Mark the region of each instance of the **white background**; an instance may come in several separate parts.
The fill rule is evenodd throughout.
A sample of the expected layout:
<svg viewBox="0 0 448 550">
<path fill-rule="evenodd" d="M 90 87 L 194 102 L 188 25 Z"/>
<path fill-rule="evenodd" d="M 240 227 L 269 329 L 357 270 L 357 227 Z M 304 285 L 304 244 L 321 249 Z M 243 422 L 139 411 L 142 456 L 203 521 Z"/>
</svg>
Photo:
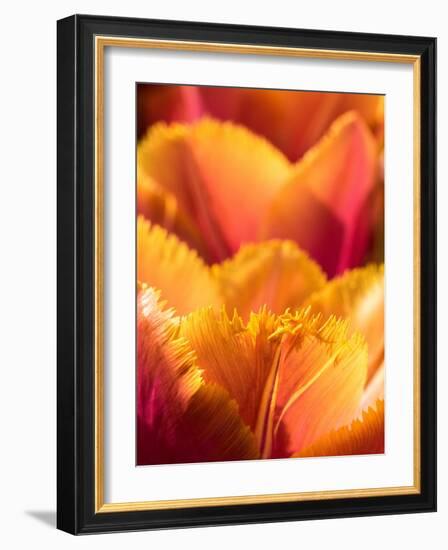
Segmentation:
<svg viewBox="0 0 448 550">
<path fill-rule="evenodd" d="M 54 530 L 55 490 L 55 317 L 56 184 L 55 180 L 56 120 L 56 19 L 77 12 L 146 17 L 403 34 L 433 35 L 439 37 L 439 151 L 447 150 L 447 104 L 441 100 L 448 97 L 448 32 L 444 23 L 443 3 L 438 1 L 392 3 L 380 0 L 370 3 L 351 1 L 300 3 L 283 0 L 262 4 L 259 0 L 211 2 L 165 0 L 157 3 L 113 0 L 101 1 L 90 0 L 49 4 L 15 1 L 2 11 L 0 109 L 1 161 L 0 238 L 1 248 L 0 323 L 0 363 L 2 375 L 0 386 L 1 449 L 0 456 L 0 537 L 5 548 L 41 547 L 48 548 L 120 548 L 124 545 L 140 548 L 229 548 L 269 548 L 283 544 L 296 547 L 363 549 L 402 547 L 409 549 L 425 546 L 437 549 L 446 547 L 446 527 L 448 519 L 448 474 L 443 465 L 448 462 L 448 443 L 447 439 L 448 405 L 443 392 L 448 382 L 446 368 L 448 357 L 443 343 L 447 325 L 442 313 L 448 306 L 448 290 L 441 284 L 439 290 L 439 365 L 439 395 L 439 513 L 427 514 L 188 530 L 84 537 L 76 539 Z M 448 167 L 446 155 L 439 155 L 439 236 L 448 234 L 448 221 L 445 211 L 448 205 Z M 439 281 L 448 281 L 448 262 L 445 239 L 439 238 Z"/>
</svg>

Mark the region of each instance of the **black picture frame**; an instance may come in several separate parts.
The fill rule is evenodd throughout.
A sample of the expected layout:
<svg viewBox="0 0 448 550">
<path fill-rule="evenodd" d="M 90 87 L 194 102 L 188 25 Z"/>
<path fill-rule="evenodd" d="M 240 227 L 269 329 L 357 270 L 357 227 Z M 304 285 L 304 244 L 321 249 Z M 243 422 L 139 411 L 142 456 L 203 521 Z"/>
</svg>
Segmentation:
<svg viewBox="0 0 448 550">
<path fill-rule="evenodd" d="M 58 325 L 57 348 L 57 418 L 58 455 L 57 460 L 57 527 L 72 534 L 313 519 L 436 511 L 436 42 L 436 38 L 245 26 L 78 15 L 57 22 L 57 91 L 58 95 L 57 118 L 57 195 L 58 269 L 57 311 Z M 204 507 L 95 513 L 94 422 L 95 409 L 94 368 L 95 263 L 94 224 L 95 220 L 94 171 L 95 130 L 94 125 L 94 38 L 98 35 L 285 47 L 416 55 L 420 57 L 421 79 L 420 157 L 421 177 L 420 209 L 421 261 L 420 279 L 421 399 L 421 466 L 420 493 L 414 494 Z"/>
</svg>

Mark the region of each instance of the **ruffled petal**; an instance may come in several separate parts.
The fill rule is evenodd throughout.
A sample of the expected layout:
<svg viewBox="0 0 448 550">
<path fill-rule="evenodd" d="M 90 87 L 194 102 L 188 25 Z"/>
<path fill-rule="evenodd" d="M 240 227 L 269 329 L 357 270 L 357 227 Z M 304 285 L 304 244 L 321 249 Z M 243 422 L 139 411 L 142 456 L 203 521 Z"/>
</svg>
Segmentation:
<svg viewBox="0 0 448 550">
<path fill-rule="evenodd" d="M 188 452 L 184 462 L 202 462 L 257 459 L 259 455 L 258 447 L 253 434 L 247 425 L 242 421 L 238 405 L 235 400 L 231 399 L 227 391 L 223 388 L 214 384 L 204 384 L 193 396 L 183 417 L 181 429 L 182 437 L 188 441 Z"/>
<path fill-rule="evenodd" d="M 168 126 L 161 124 L 155 125 L 138 145 L 138 172 L 153 179 L 158 186 L 174 195 L 180 207 L 189 218 L 194 219 L 207 244 L 212 261 L 221 261 L 236 252 L 242 243 L 255 240 L 262 219 L 272 199 L 290 173 L 291 167 L 286 158 L 266 141 L 240 126 L 206 119 L 189 126 L 175 124 Z"/>
<path fill-rule="evenodd" d="M 197 354 L 197 361 L 206 382 L 220 385 L 237 401 L 241 417 L 245 423 L 255 429 L 260 400 L 278 345 L 274 342 L 270 342 L 269 337 L 276 327 L 275 317 L 264 310 L 257 315 L 253 315 L 248 326 L 244 325 L 241 319 L 236 313 L 230 318 L 225 311 L 218 313 L 209 308 L 192 313 L 182 320 L 180 332 Z"/>
<path fill-rule="evenodd" d="M 364 268 L 355 269 L 327 283 L 325 287 L 310 297 L 306 303 L 311 306 L 312 310 L 323 314 L 326 319 L 332 315 L 350 320 L 350 330 L 362 333 L 368 345 L 369 363 L 367 381 L 370 380 L 384 360 L 384 265 L 370 265 Z"/>
<path fill-rule="evenodd" d="M 159 295 L 151 288 L 143 289 L 139 292 L 137 304 L 137 333 L 138 387 L 137 402 L 138 428 L 138 464 L 163 462 L 176 452 L 177 438 L 179 421 L 185 411 L 192 396 L 202 384 L 201 372 L 195 365 L 195 356 L 186 340 L 177 336 L 178 322 L 173 316 L 173 310 L 163 310 L 163 304 L 159 304 Z"/>
<path fill-rule="evenodd" d="M 254 245 L 244 245 L 234 257 L 220 264 L 213 266 L 212 272 L 219 285 L 229 314 L 236 309 L 241 317 L 247 321 L 251 312 L 258 311 L 261 307 L 265 306 L 274 313 L 281 314 L 288 308 L 298 308 L 307 297 L 324 286 L 326 278 L 319 266 L 312 260 L 291 241 L 270 241 Z"/>
<path fill-rule="evenodd" d="M 379 400 L 384 400 L 385 390 L 385 367 L 383 363 L 378 367 L 373 375 L 367 383 L 363 393 L 362 399 L 360 403 L 359 410 L 359 415 L 362 415 L 362 412 L 372 406 Z"/>
<path fill-rule="evenodd" d="M 138 297 L 138 332 L 137 355 L 138 359 L 137 428 L 137 464 L 141 465 L 258 458 L 258 451 L 253 435 L 240 419 L 237 405 L 222 388 L 205 383 L 197 366 L 195 355 L 186 339 L 179 335 L 179 319 L 174 317 L 172 310 L 164 311 L 158 300 L 158 295 L 152 288 L 141 290 Z"/>
<path fill-rule="evenodd" d="M 305 310 L 279 318 L 264 310 L 252 315 L 246 326 L 236 314 L 230 319 L 225 311 L 218 314 L 210 308 L 190 314 L 181 321 L 180 333 L 188 342 L 197 355 L 197 362 L 205 381 L 223 387 L 238 404 L 241 418 L 252 430 L 262 457 L 288 457 L 332 429 L 336 429 L 350 422 L 356 415 L 363 391 L 367 367 L 366 345 L 359 335 L 348 337 L 345 323 L 331 319 L 323 324 L 320 317 L 312 316 Z"/>
<path fill-rule="evenodd" d="M 367 349 L 363 338 L 358 334 L 349 337 L 346 323 L 333 317 L 323 322 L 320 317 L 309 318 L 306 310 L 285 319 L 281 337 L 281 354 L 279 358 L 279 374 L 276 413 L 273 435 L 274 439 L 282 425 L 288 435 L 288 454 L 298 452 L 312 443 L 327 432 L 345 425 L 355 418 L 362 395 L 367 372 Z"/>
<path fill-rule="evenodd" d="M 343 427 L 336 431 L 332 431 L 318 440 L 313 444 L 302 451 L 294 455 L 300 457 L 341 456 L 354 455 L 377 454 L 384 454 L 384 442 L 385 438 L 384 427 L 384 401 L 380 400 L 373 407 L 365 410 L 362 415 L 362 419 L 356 419 L 348 426 Z"/>
<path fill-rule="evenodd" d="M 200 256 L 209 261 L 206 245 L 195 222 L 179 207 L 178 202 L 173 194 L 160 188 L 152 179 L 140 171 L 137 178 L 137 214 L 141 215 L 153 224 L 158 225 L 164 228 L 169 232 L 174 234 L 191 248 L 197 251 Z"/>
<path fill-rule="evenodd" d="M 375 183 L 377 164 L 374 138 L 363 120 L 354 112 L 349 112 L 339 118 L 332 126 L 328 133 L 297 165 L 293 174 L 274 199 L 259 235 L 261 240 L 268 238 L 281 238 L 294 240 L 316 260 L 331 277 L 362 262 L 372 237 L 373 229 L 365 224 L 359 224 L 359 217 Z"/>
<path fill-rule="evenodd" d="M 186 244 L 179 241 L 175 235 L 169 234 L 162 228 L 156 225 L 152 226 L 149 222 L 139 217 L 137 223 L 137 279 L 142 282 L 161 291 L 163 299 L 181 315 L 186 314 L 200 307 L 209 306 L 220 307 L 221 299 L 216 282 L 214 281 L 208 268 L 198 256 L 196 252 L 188 248 Z"/>
</svg>

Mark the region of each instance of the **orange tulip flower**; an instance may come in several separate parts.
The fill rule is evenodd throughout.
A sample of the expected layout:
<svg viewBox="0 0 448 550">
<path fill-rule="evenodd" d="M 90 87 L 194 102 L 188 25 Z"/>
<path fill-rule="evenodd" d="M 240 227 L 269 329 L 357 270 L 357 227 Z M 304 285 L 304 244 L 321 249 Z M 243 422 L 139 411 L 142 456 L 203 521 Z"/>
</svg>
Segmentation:
<svg viewBox="0 0 448 550">
<path fill-rule="evenodd" d="M 139 283 L 137 310 L 138 383 L 137 388 L 137 463 L 148 464 L 384 453 L 384 266 L 366 263 L 381 259 L 383 202 L 382 182 L 383 98 L 379 96 L 163 85 L 140 85 L 138 90 L 137 211 L 137 276 Z"/>
<path fill-rule="evenodd" d="M 298 162 L 292 162 L 271 143 L 242 126 L 205 119 L 190 125 L 160 123 L 153 126 L 139 143 L 137 161 L 137 203 L 139 213 L 175 234 L 198 252 L 208 264 L 218 263 L 233 256 L 243 244 L 260 242 L 274 238 L 291 240 L 315 259 L 330 277 L 363 264 L 373 240 L 374 222 L 367 214 L 378 178 L 378 150 L 375 138 L 362 116 L 357 111 L 350 111 L 339 117 L 315 146 L 310 149 Z"/>
<path fill-rule="evenodd" d="M 333 447 L 330 454 L 347 454 L 347 434 L 353 434 L 353 453 L 379 453 L 384 449 L 383 411 L 381 402 L 376 403 L 358 419 L 367 373 L 367 345 L 359 334 L 348 336 L 346 322 L 331 318 L 326 321 L 309 314 L 308 309 L 278 317 L 262 309 L 245 324 L 236 314 L 231 318 L 224 311 L 217 313 L 208 307 L 181 318 L 175 317 L 172 311 L 163 309 L 153 289 L 143 287 L 138 300 L 138 464 L 150 464 L 306 456 L 319 453 L 316 449 Z"/>
<path fill-rule="evenodd" d="M 138 464 L 172 463 L 347 454 L 379 453 L 384 451 L 384 414 L 382 396 L 383 271 L 381 267 L 369 266 L 329 282 L 319 266 L 293 242 L 276 240 L 242 247 L 236 256 L 221 264 L 207 266 L 194 250 L 159 226 L 152 226 L 140 216 L 138 223 L 137 269 L 140 286 L 138 297 Z"/>
</svg>

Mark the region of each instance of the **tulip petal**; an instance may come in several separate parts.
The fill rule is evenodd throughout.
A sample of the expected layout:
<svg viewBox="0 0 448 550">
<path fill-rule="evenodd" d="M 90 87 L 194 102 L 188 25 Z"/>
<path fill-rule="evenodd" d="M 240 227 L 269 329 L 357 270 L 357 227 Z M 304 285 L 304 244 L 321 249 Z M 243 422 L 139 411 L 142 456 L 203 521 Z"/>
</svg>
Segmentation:
<svg viewBox="0 0 448 550">
<path fill-rule="evenodd" d="M 265 137 L 293 161 L 297 160 L 324 135 L 330 125 L 337 117 L 350 110 L 356 110 L 380 138 L 384 117 L 384 97 L 379 95 L 305 91 L 294 91 L 206 86 L 152 85 L 139 85 L 137 97 L 138 111 L 138 136 L 150 125 L 160 121 L 168 123 L 177 122 L 193 122 L 202 116 L 206 115 L 222 120 L 228 120 L 246 126 L 252 131 Z"/>
<path fill-rule="evenodd" d="M 282 423 L 289 436 L 289 454 L 293 453 L 312 444 L 315 440 L 331 430 L 345 425 L 354 419 L 362 396 L 367 370 L 367 350 L 363 338 L 358 334 L 348 336 L 347 323 L 331 317 L 323 323 L 319 318 L 315 325 L 311 324 L 306 329 L 303 311 L 287 318 L 281 345 L 282 351 L 279 368 L 279 386 L 277 398 L 277 416 L 274 432 L 274 438 Z"/>
<path fill-rule="evenodd" d="M 186 215 L 195 220 L 208 245 L 213 261 L 220 261 L 235 253 L 243 242 L 255 240 L 261 219 L 266 212 L 270 202 L 290 172 L 291 167 L 286 158 L 266 141 L 242 127 L 205 118 L 192 126 L 157 124 L 138 145 L 138 171 L 153 179 L 161 188 L 173 194 Z"/>
<path fill-rule="evenodd" d="M 371 229 L 364 226 L 360 227 L 358 222 L 360 213 L 374 186 L 376 171 L 376 149 L 373 136 L 361 118 L 353 111 L 342 116 L 333 124 L 328 133 L 296 166 L 293 174 L 274 199 L 259 235 L 261 240 L 268 238 L 279 238 L 292 239 L 321 265 L 330 277 L 360 263 L 364 258 L 371 236 Z"/>
<path fill-rule="evenodd" d="M 163 190 L 150 178 L 141 172 L 137 176 L 137 214 L 143 216 L 153 224 L 158 225 L 166 229 L 167 231 L 176 235 L 191 248 L 197 251 L 201 257 L 207 259 L 207 248 L 195 222 L 181 210 L 175 197 L 172 193 Z"/>
<path fill-rule="evenodd" d="M 212 384 L 204 384 L 194 395 L 182 420 L 182 436 L 188 440 L 188 459 L 183 461 L 193 462 L 255 459 L 259 458 L 259 453 L 255 438 L 247 425 L 242 422 L 238 405 L 222 387 Z"/>
<path fill-rule="evenodd" d="M 347 111 L 356 110 L 375 132 L 378 125 L 383 123 L 383 113 L 384 97 L 379 95 L 297 91 L 250 89 L 213 87 L 201 87 L 197 89 L 201 97 L 203 110 L 216 118 L 233 121 L 246 126 L 256 133 L 264 136 L 283 152 L 292 161 L 296 161 L 325 134 L 332 122 Z"/>
<path fill-rule="evenodd" d="M 177 428 L 180 418 L 186 409 L 189 401 L 202 383 L 200 371 L 195 365 L 195 356 L 185 339 L 177 337 L 178 324 L 171 310 L 163 311 L 163 304 L 159 304 L 159 296 L 152 288 L 144 288 L 139 292 L 137 304 L 138 311 L 137 320 L 138 393 L 137 397 L 138 429 L 138 464 L 149 462 L 148 452 L 153 458 L 151 460 L 164 462 L 169 455 L 175 452 Z"/>
<path fill-rule="evenodd" d="M 303 457 L 337 456 L 379 454 L 384 454 L 384 401 L 378 400 L 375 407 L 364 411 L 361 419 L 356 419 L 348 426 L 343 427 L 336 431 L 331 432 L 318 440 L 313 444 L 294 456 Z"/>
<path fill-rule="evenodd" d="M 175 122 L 192 122 L 201 116 L 203 112 L 202 103 L 198 87 L 194 86 L 145 84 L 139 84 L 137 91 L 137 108 L 138 136 L 141 136 L 149 126 L 162 120 L 168 123 Z"/>
<path fill-rule="evenodd" d="M 203 382 L 200 371 L 195 364 L 196 357 L 185 338 L 179 335 L 179 319 L 174 318 L 172 310 L 164 311 L 158 301 L 158 295 L 151 287 L 140 291 L 138 298 L 138 331 L 137 464 L 141 465 L 224 460 L 239 460 L 259 457 L 254 437 L 247 426 L 242 423 L 237 406 L 223 389 Z"/>
<path fill-rule="evenodd" d="M 184 315 L 198 308 L 211 305 L 217 307 L 222 303 L 217 286 L 211 275 L 209 269 L 198 256 L 196 252 L 188 248 L 186 244 L 179 241 L 175 235 L 169 234 L 165 230 L 157 225 L 153 226 L 140 216 L 137 222 L 137 276 L 138 280 L 161 291 L 163 299 L 167 301 L 168 305 L 175 308 L 178 314 Z"/>
<path fill-rule="evenodd" d="M 276 327 L 275 317 L 264 310 L 258 315 L 253 315 L 247 328 L 237 314 L 230 318 L 224 310 L 219 314 L 208 308 L 193 313 L 182 319 L 180 334 L 187 339 L 197 355 L 197 362 L 203 373 L 204 381 L 222 386 L 239 405 L 240 414 L 244 422 L 251 427 L 255 427 L 262 393 L 269 374 L 277 346 L 276 342 L 270 343 L 269 337 Z"/>
<path fill-rule="evenodd" d="M 368 345 L 369 363 L 367 381 L 370 380 L 384 360 L 384 266 L 370 265 L 364 268 L 355 269 L 327 283 L 324 288 L 312 295 L 306 303 L 311 306 L 313 311 L 322 313 L 326 319 L 332 315 L 350 320 L 351 330 L 362 333 Z"/>
<path fill-rule="evenodd" d="M 379 366 L 371 378 L 367 383 L 363 393 L 362 399 L 360 403 L 358 415 L 362 415 L 362 412 L 375 404 L 379 400 L 384 400 L 385 386 L 385 370 L 384 363 Z"/>
<path fill-rule="evenodd" d="M 346 324 L 333 318 L 323 323 L 319 317 L 309 315 L 309 311 L 303 310 L 279 319 L 264 309 L 252 316 L 246 326 L 236 314 L 230 319 L 224 310 L 219 315 L 210 308 L 190 314 L 181 320 L 180 332 L 197 355 L 197 363 L 206 382 L 221 385 L 238 404 L 241 418 L 253 431 L 262 457 L 287 457 L 329 431 L 340 427 L 352 421 L 356 414 L 363 391 L 367 366 L 366 344 L 358 334 L 348 338 Z"/>
<path fill-rule="evenodd" d="M 291 241 L 271 241 L 253 245 L 244 245 L 234 257 L 220 264 L 213 266 L 212 271 L 214 276 L 218 283 L 229 314 L 236 308 L 240 316 L 247 321 L 251 312 L 257 311 L 264 305 L 274 313 L 281 314 L 288 308 L 298 308 L 307 297 L 324 286 L 326 278 L 318 265 L 312 260 Z"/>
</svg>

